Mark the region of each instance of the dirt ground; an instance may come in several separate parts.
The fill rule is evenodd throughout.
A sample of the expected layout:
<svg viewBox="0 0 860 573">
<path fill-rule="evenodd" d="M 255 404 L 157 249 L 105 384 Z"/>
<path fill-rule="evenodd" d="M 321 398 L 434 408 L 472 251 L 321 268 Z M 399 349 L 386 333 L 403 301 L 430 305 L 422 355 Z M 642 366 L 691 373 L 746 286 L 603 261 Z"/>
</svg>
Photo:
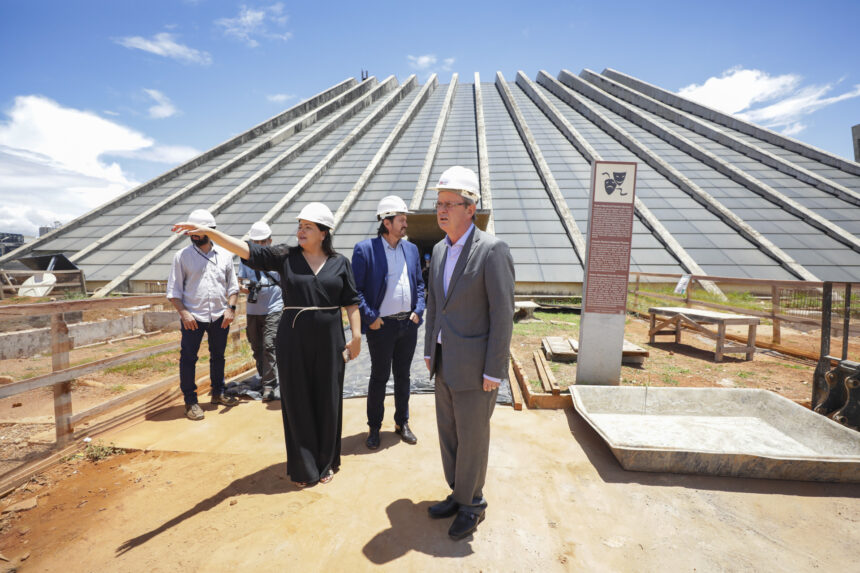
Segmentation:
<svg viewBox="0 0 860 573">
<path fill-rule="evenodd" d="M 860 484 L 825 484 L 623 471 L 598 435 L 573 411 L 495 409 L 486 494 L 491 506 L 476 534 L 458 543 L 446 538 L 450 520 L 430 520 L 426 514 L 427 505 L 447 494 L 440 465 L 432 395 L 413 395 L 410 401 L 410 423 L 420 440 L 414 447 L 401 443 L 391 429 L 391 398 L 380 450 L 369 452 L 363 444 L 366 435 L 364 399 L 345 400 L 342 467 L 331 484 L 297 490 L 286 477 L 279 410 L 255 401 L 227 411 L 206 410 L 206 420 L 195 424 L 181 418 L 181 405 L 168 407 L 145 423 L 113 434 L 108 439 L 131 451 L 96 462 L 75 457 L 51 469 L 0 502 L 0 551 L 9 561 L 0 564 L 23 572 L 116 571 L 489 571 L 802 571 L 852 568 L 860 535 Z M 19 503 L 36 507 L 9 511 Z"/>
<path fill-rule="evenodd" d="M 490 479 L 506 515 L 481 526 L 483 535 L 472 543 L 450 544 L 437 523 L 426 524 L 425 506 L 442 493 L 432 408 L 426 404 L 413 425 L 421 439 L 417 458 L 399 458 L 410 450 L 384 431 L 383 444 L 382 468 L 370 463 L 364 447 L 363 400 L 349 400 L 351 412 L 344 421 L 344 455 L 351 459 L 332 486 L 297 492 L 284 475 L 282 431 L 276 410 L 255 402 L 239 407 L 263 409 L 246 421 L 212 414 L 178 445 L 141 445 L 128 437 L 144 429 L 126 431 L 127 453 L 92 462 L 83 451 L 33 479 L 0 502 L 0 571 L 121 571 L 334 569 L 463 570 L 561 571 L 566 570 L 757 570 L 790 571 L 843 566 L 855 560 L 851 549 L 860 541 L 860 486 L 650 474 L 622 471 L 604 444 L 573 411 L 516 413 L 501 405 L 496 413 Z M 800 402 L 809 400 L 814 364 L 760 350 L 751 362 L 735 354 L 715 363 L 712 341 L 687 331 L 678 346 L 669 338 L 649 346 L 646 321 L 629 317 L 625 338 L 651 352 L 642 367 L 622 367 L 624 385 L 745 387 L 768 389 Z M 50 388 L 0 400 L 0 470 L 41 456 L 52 447 L 53 415 Z M 134 389 L 176 370 L 177 352 L 135 367 L 86 377 L 74 383 L 73 404 L 76 411 Z M 538 313 L 541 322 L 516 325 L 512 348 L 533 382 L 538 381 L 531 355 L 544 335 L 575 336 L 579 328 L 576 314 Z M 213 452 L 214 424 L 227 424 L 226 442 L 248 433 L 268 450 L 257 456 L 234 451 Z M 74 351 L 73 362 L 97 359 L 142 343 L 138 341 Z M 11 364 L 16 380 L 50 368 L 49 356 Z M 575 379 L 575 364 L 550 363 L 558 382 L 565 387 Z M 410 498 L 409 482 L 420 482 L 426 494 Z M 789 332 L 783 328 L 782 339 L 815 337 L 815 333 Z M 176 409 L 164 415 L 170 424 L 185 423 Z M 35 508 L 9 512 L 12 506 L 36 499 Z M 178 336 L 174 333 L 144 341 L 155 345 Z M 851 355 L 860 351 L 860 341 L 852 341 Z M 111 442 L 115 436 L 104 436 L 98 445 Z M 264 430 L 253 425 L 268 420 Z"/>
<path fill-rule="evenodd" d="M 24 464 L 42 457 L 54 448 L 55 432 L 52 387 L 46 387 L 0 399 L 0 476 Z M 72 404 L 74 412 L 81 412 L 123 394 L 142 388 L 178 372 L 179 351 L 171 350 L 138 361 L 81 376 L 72 383 Z M 103 344 L 72 350 L 70 354 L 70 365 L 76 365 L 169 342 L 179 342 L 179 332 L 169 332 L 107 344 Z M 51 372 L 51 355 L 39 355 L 34 357 L 0 360 L 0 372 L 16 381 Z M 237 352 L 228 355 L 228 360 L 234 356 L 249 358 L 251 353 L 246 341 L 242 341 Z M 201 348 L 198 364 L 205 365 L 209 357 L 204 344 Z"/>
<path fill-rule="evenodd" d="M 770 390 L 802 403 L 811 399 L 812 376 L 816 366 L 813 362 L 759 349 L 752 361 L 747 361 L 743 354 L 726 354 L 721 362 L 715 362 L 713 340 L 690 331 L 684 331 L 681 343 L 676 345 L 672 336 L 658 337 L 654 345 L 649 344 L 647 320 L 630 316 L 625 327 L 625 339 L 649 351 L 649 356 L 641 366 L 622 366 L 622 385 L 759 388 Z M 536 316 L 541 322 L 516 324 L 512 344 L 512 352 L 523 365 L 533 388 L 539 391 L 540 385 L 532 356 L 544 336 L 578 337 L 578 314 L 536 312 Z M 549 362 L 560 388 L 575 383 L 576 363 Z M 805 333 L 782 328 L 783 342 L 797 344 L 808 339 L 818 340 L 818 333 Z M 852 339 L 849 356 L 860 356 L 860 339 Z M 770 340 L 769 327 L 759 328 L 760 340 Z M 746 335 L 746 328 L 730 328 L 728 332 Z"/>
<path fill-rule="evenodd" d="M 659 337 L 653 346 L 648 343 L 648 321 L 630 316 L 626 322 L 625 338 L 649 351 L 650 355 L 642 366 L 622 366 L 622 385 L 760 388 L 770 390 L 803 404 L 811 400 L 811 386 L 814 363 L 759 349 L 753 361 L 746 361 L 742 354 L 728 355 L 719 363 L 714 361 L 713 340 L 685 330 L 681 344 L 675 344 L 672 337 Z M 54 432 L 52 388 L 43 388 L 0 400 L 0 475 L 48 453 L 53 447 Z M 72 399 L 74 412 L 81 411 L 127 392 L 143 387 L 178 370 L 178 351 L 163 354 L 113 369 L 86 375 L 73 382 Z M 572 313 L 537 312 L 539 322 L 515 324 L 511 351 L 522 363 L 535 391 L 540 389 L 532 354 L 544 336 L 578 337 L 578 315 Z M 180 339 L 178 331 L 72 350 L 69 364 L 74 365 Z M 51 372 L 51 356 L 42 354 L 34 357 L 0 361 L 0 374 L 19 380 Z M 818 332 L 803 332 L 782 327 L 782 339 L 787 344 L 815 347 L 818 343 Z M 575 381 L 576 365 L 551 361 L 550 365 L 560 387 L 566 387 Z M 849 358 L 860 359 L 860 339 L 851 339 Z M 770 340 L 769 326 L 759 328 L 759 340 Z M 206 364 L 205 346 L 201 350 L 200 364 Z M 746 334 L 745 329 L 735 329 L 737 334 Z M 242 351 L 248 355 L 249 349 L 243 345 Z"/>
</svg>

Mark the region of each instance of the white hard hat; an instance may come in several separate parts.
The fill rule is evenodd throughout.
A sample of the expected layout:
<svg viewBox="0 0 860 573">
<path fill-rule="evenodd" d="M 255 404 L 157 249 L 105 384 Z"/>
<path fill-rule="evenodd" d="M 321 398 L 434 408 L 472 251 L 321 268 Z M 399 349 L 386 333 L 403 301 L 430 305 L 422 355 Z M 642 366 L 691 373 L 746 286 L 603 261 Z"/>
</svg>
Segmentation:
<svg viewBox="0 0 860 573">
<path fill-rule="evenodd" d="M 216 223 L 214 217 L 207 209 L 195 209 L 190 215 L 187 222 L 203 227 L 216 228 Z"/>
<path fill-rule="evenodd" d="M 314 202 L 305 206 L 295 219 L 311 221 L 325 226 L 331 229 L 334 225 L 334 217 L 330 209 L 322 203 Z"/>
<path fill-rule="evenodd" d="M 404 200 L 398 196 L 392 195 L 381 198 L 377 207 L 377 218 L 380 219 L 403 213 L 403 214 L 410 213 Z"/>
<path fill-rule="evenodd" d="M 478 178 L 476 174 L 473 170 L 460 166 L 453 166 L 443 172 L 436 186 L 430 189 L 439 191 L 443 190 L 453 192 L 477 202 L 480 198 L 480 194 Z"/>
<path fill-rule="evenodd" d="M 262 221 L 256 221 L 251 227 L 248 235 L 250 240 L 265 240 L 271 237 L 272 231 L 268 224 Z"/>
</svg>

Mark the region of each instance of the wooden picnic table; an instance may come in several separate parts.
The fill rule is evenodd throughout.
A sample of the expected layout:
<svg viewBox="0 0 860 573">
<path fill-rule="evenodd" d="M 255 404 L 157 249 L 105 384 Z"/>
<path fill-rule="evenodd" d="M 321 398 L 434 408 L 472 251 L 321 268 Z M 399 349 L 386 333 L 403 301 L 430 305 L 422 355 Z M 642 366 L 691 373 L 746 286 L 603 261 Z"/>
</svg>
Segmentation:
<svg viewBox="0 0 860 573">
<path fill-rule="evenodd" d="M 657 335 L 663 335 L 674 334 L 676 344 L 681 342 L 682 327 L 686 326 L 716 341 L 715 356 L 716 363 L 722 361 L 723 353 L 744 353 L 747 360 L 752 360 L 755 352 L 755 340 L 757 327 L 761 318 L 753 316 L 680 307 L 650 307 L 649 312 L 650 318 L 649 337 L 652 345 Z M 726 325 L 748 325 L 748 339 L 746 345 L 726 341 Z M 716 332 L 704 327 L 703 324 L 712 324 L 717 326 Z M 658 324 L 657 320 L 658 316 L 663 317 Z"/>
</svg>

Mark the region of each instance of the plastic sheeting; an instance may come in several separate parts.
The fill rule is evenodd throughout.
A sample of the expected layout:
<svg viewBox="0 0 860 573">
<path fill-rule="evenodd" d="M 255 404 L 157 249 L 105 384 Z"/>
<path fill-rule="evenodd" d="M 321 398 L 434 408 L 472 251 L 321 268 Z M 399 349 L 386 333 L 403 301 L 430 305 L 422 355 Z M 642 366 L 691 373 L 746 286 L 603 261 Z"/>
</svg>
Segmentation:
<svg viewBox="0 0 860 573">
<path fill-rule="evenodd" d="M 363 397 L 367 396 L 370 367 L 370 357 L 365 340 L 363 339 L 361 353 L 357 358 L 347 363 L 345 371 L 343 397 L 348 398 Z M 430 379 L 423 357 L 424 337 L 425 333 L 423 323 L 419 328 L 417 344 L 410 371 L 410 390 L 412 394 L 428 394 L 434 392 L 434 383 Z M 245 396 L 255 400 L 261 400 L 259 376 L 255 375 L 241 381 L 230 383 L 225 390 L 228 395 Z M 500 387 L 497 399 L 497 404 L 511 404 L 511 390 L 507 381 Z M 393 377 L 390 377 L 386 388 L 386 395 L 393 395 Z M 345 338 L 351 337 L 346 328 Z"/>
</svg>

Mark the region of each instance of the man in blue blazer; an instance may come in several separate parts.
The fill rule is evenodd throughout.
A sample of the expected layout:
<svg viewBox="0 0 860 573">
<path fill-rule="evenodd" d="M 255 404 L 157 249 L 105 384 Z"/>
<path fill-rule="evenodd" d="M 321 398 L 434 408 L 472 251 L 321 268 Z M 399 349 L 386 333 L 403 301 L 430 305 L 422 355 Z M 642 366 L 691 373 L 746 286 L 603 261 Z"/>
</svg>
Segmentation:
<svg viewBox="0 0 860 573">
<path fill-rule="evenodd" d="M 352 260 L 352 266 L 360 301 L 359 306 L 362 323 L 362 334 L 366 336 L 371 362 L 367 404 L 367 415 L 369 430 L 365 445 L 373 451 L 380 446 L 380 430 L 384 415 L 385 388 L 390 375 L 394 376 L 395 430 L 407 444 L 415 444 L 418 440 L 409 427 L 410 368 L 417 341 L 417 333 L 425 307 L 425 293 L 418 248 L 406 239 L 408 209 L 404 201 L 398 196 L 387 196 L 380 200 L 377 210 L 378 230 L 376 238 L 364 240 L 355 245 Z"/>
</svg>

